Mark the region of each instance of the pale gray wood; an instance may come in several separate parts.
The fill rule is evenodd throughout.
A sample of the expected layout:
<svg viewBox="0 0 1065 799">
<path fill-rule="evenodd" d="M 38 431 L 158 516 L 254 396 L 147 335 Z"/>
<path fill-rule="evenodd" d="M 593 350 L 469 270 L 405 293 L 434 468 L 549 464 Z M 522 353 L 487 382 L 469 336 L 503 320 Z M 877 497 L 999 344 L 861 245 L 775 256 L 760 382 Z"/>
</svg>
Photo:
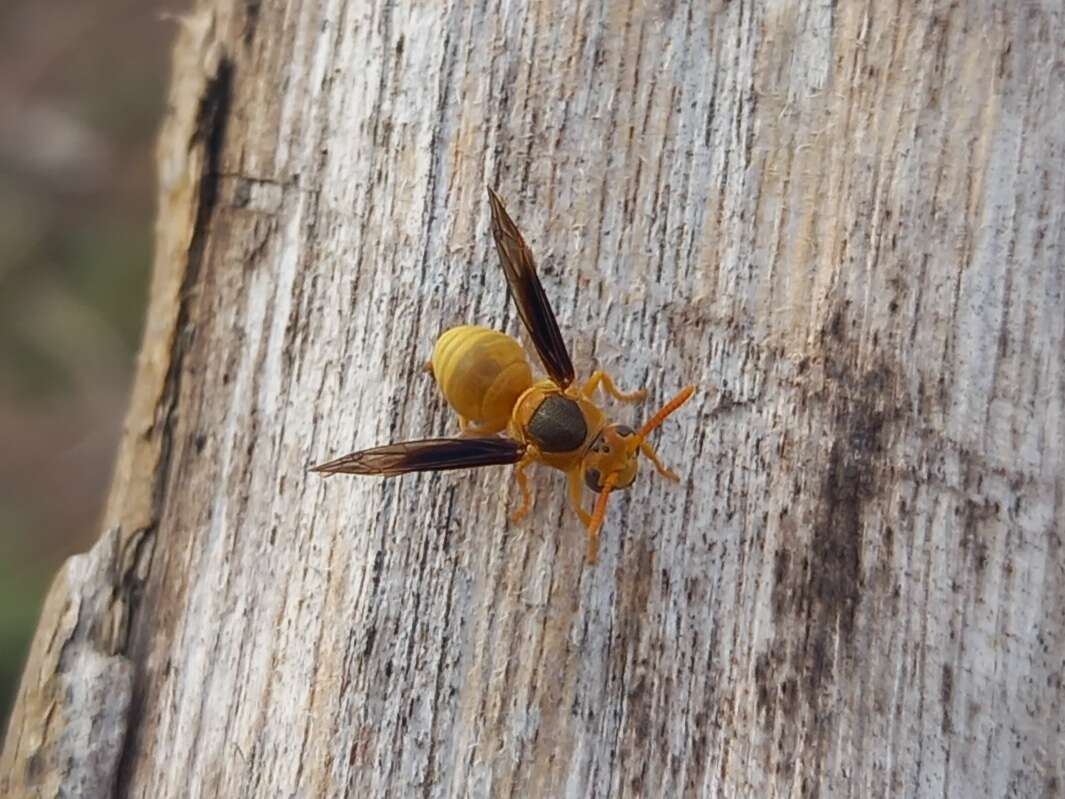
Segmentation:
<svg viewBox="0 0 1065 799">
<path fill-rule="evenodd" d="M 931 4 L 728 2 L 553 5 L 329 2 L 277 5 L 212 0 L 182 23 L 170 117 L 161 142 L 162 210 L 149 330 L 107 523 L 155 542 L 148 578 L 125 651 L 137 669 L 119 796 L 1050 796 L 1062 793 L 1063 770 L 1065 335 L 1065 16 L 1058 2 Z M 421 367 L 440 331 L 462 321 L 517 329 L 489 237 L 485 182 L 497 187 L 535 252 L 580 373 L 602 366 L 660 402 L 689 381 L 702 390 L 656 437 L 664 457 L 685 476 L 679 488 L 647 474 L 609 510 L 598 567 L 584 568 L 582 528 L 566 507 L 561 475 L 537 471 L 535 513 L 519 528 L 505 521 L 517 495 L 507 469 L 385 480 L 308 476 L 307 465 L 373 443 L 450 432 L 455 424 Z M 617 409 L 626 421 L 651 412 Z"/>
<path fill-rule="evenodd" d="M 91 552 L 68 559 L 49 592 L 0 757 L 0 797 L 109 797 L 115 787 L 128 725 L 128 713 L 133 691 L 133 664 L 120 651 L 126 640 L 130 599 L 129 586 L 122 583 L 122 576 L 135 574 L 143 552 L 137 545 L 143 539 L 131 539 L 132 546 L 123 553 L 119 531 L 115 528 L 102 536 Z"/>
</svg>

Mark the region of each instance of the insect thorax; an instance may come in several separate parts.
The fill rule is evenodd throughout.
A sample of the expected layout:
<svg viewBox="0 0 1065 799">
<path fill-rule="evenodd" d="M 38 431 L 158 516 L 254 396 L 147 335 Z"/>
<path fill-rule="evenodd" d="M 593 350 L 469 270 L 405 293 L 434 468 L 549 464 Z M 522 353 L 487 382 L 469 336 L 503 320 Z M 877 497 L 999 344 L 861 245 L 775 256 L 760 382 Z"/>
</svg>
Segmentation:
<svg viewBox="0 0 1065 799">
<path fill-rule="evenodd" d="M 560 394 L 551 394 L 546 396 L 530 417 L 525 429 L 528 439 L 542 451 L 548 453 L 563 453 L 575 451 L 583 445 L 588 435 L 588 428 L 586 420 L 577 401 Z"/>
</svg>

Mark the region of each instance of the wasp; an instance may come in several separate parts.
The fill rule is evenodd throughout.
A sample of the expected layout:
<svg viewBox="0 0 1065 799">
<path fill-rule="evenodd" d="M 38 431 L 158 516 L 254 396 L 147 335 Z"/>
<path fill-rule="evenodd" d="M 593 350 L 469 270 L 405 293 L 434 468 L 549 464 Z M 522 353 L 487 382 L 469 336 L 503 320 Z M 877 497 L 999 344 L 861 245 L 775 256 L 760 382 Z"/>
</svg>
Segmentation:
<svg viewBox="0 0 1065 799">
<path fill-rule="evenodd" d="M 517 340 L 501 332 L 469 324 L 449 329 L 438 338 L 426 369 L 433 375 L 444 398 L 459 417 L 460 436 L 407 441 L 362 450 L 311 468 L 316 472 L 393 476 L 412 472 L 448 470 L 512 464 L 523 501 L 510 518 L 516 523 L 524 518 L 533 504 L 525 469 L 533 463 L 545 464 L 566 473 L 569 498 L 587 533 L 587 561 L 597 561 L 599 533 L 610 492 L 631 487 L 638 473 L 638 456 L 643 454 L 663 477 L 675 482 L 680 478 L 662 463 L 647 437 L 693 395 L 695 386 L 687 386 L 637 430 L 611 421 L 593 399 L 600 387 L 617 400 L 634 403 L 645 398 L 646 391 L 622 392 L 607 373 L 598 369 L 581 385 L 576 385 L 573 364 L 538 276 L 533 255 L 497 194 L 488 186 L 493 237 L 511 295 L 548 378 L 535 381 L 526 353 Z M 585 487 L 599 495 L 591 514 L 582 507 Z"/>
</svg>

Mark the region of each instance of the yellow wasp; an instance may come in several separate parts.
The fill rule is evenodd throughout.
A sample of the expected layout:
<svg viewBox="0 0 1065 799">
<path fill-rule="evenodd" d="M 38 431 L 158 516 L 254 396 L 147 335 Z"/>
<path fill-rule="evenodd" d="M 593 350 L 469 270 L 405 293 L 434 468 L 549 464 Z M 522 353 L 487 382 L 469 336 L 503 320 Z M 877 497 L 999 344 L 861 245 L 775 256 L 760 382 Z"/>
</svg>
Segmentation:
<svg viewBox="0 0 1065 799">
<path fill-rule="evenodd" d="M 535 382 L 522 345 L 504 333 L 476 326 L 458 326 L 443 333 L 436 343 L 428 371 L 432 372 L 444 397 L 459 416 L 461 436 L 410 441 L 363 450 L 314 467 L 313 471 L 390 476 L 419 471 L 436 471 L 517 463 L 515 472 L 523 502 L 511 518 L 518 523 L 532 506 L 525 469 L 536 461 L 566 472 L 571 504 L 588 531 L 587 557 L 591 564 L 597 560 L 598 534 L 611 490 L 629 488 L 636 478 L 639 453 L 648 458 L 660 474 L 676 482 L 679 478 L 661 462 L 646 437 L 693 394 L 694 386 L 686 387 L 638 430 L 611 422 L 592 399 L 600 385 L 618 400 L 634 402 L 644 398 L 646 391 L 622 392 L 605 372 L 596 370 L 580 388 L 574 387 L 574 368 L 538 276 L 532 254 L 496 193 L 488 187 L 494 238 L 511 295 L 549 378 Z M 584 486 L 600 494 L 591 515 L 581 507 Z"/>
</svg>

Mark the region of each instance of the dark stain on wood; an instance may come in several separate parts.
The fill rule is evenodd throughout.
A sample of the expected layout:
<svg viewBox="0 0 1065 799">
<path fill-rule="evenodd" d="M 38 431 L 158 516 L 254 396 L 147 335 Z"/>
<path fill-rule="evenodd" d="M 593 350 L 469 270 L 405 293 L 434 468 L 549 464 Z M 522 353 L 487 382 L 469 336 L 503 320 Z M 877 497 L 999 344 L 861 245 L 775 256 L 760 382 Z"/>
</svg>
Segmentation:
<svg viewBox="0 0 1065 799">
<path fill-rule="evenodd" d="M 242 33 L 242 40 L 244 45 L 247 46 L 253 41 L 257 30 L 262 4 L 262 0 L 246 0 L 244 4 L 244 23 Z"/>
<path fill-rule="evenodd" d="M 952 707 L 954 680 L 953 670 L 949 664 L 943 664 L 942 671 L 940 693 L 940 698 L 943 712 L 941 728 L 945 735 L 949 735 L 953 733 L 952 714 Z"/>
<path fill-rule="evenodd" d="M 645 659 L 638 656 L 641 644 L 646 639 L 659 640 L 659 632 L 653 628 L 653 618 L 648 615 L 652 595 L 656 593 L 654 582 L 656 570 L 654 549 L 643 536 L 633 536 L 631 552 L 627 552 L 618 574 L 618 623 L 617 642 L 611 672 L 625 676 L 620 685 L 629 685 L 625 693 L 625 720 L 621 735 L 620 757 L 622 762 L 639 757 L 646 759 L 648 750 L 661 753 L 660 769 L 667 769 L 669 748 L 661 738 L 665 735 L 656 701 L 656 694 L 663 689 L 662 684 L 653 682 L 649 675 L 653 673 Z M 645 769 L 633 775 L 629 788 L 637 795 L 643 794 L 645 788 L 642 779 Z M 649 742 L 658 739 L 662 745 L 649 748 Z"/>
<path fill-rule="evenodd" d="M 961 527 L 959 543 L 962 551 L 970 563 L 975 574 L 979 578 L 985 574 L 989 556 L 989 546 L 982 529 L 986 524 L 996 524 L 1000 509 L 996 503 L 986 500 L 979 502 L 971 498 L 965 498 L 963 502 L 954 510 Z"/>
<path fill-rule="evenodd" d="M 876 459 L 881 449 L 881 438 L 884 422 L 883 414 L 869 403 L 877 389 L 871 384 L 854 397 L 842 399 L 836 413 L 836 431 L 829 455 L 828 464 L 821 481 L 819 512 L 814 526 L 811 550 L 812 567 L 809 571 L 809 585 L 820 620 L 834 625 L 838 618 L 841 638 L 849 639 L 852 632 L 855 612 L 860 599 L 861 568 L 859 550 L 863 529 L 862 516 L 866 502 L 875 492 Z M 820 687 L 824 675 L 814 674 L 812 688 Z M 880 383 L 879 376 L 874 374 L 867 383 Z"/>
<path fill-rule="evenodd" d="M 862 587 L 860 552 L 865 525 L 863 518 L 869 501 L 877 495 L 885 432 L 889 412 L 881 405 L 892 376 L 884 365 L 868 371 L 856 381 L 838 374 L 828 389 L 833 407 L 828 452 L 819 468 L 820 478 L 815 480 L 818 494 L 817 510 L 804 531 L 801 521 L 774 554 L 774 588 L 771 596 L 776 617 L 804 617 L 809 626 L 805 653 L 813 657 L 800 659 L 807 689 L 813 696 L 832 675 L 832 667 L 826 657 L 837 631 L 846 642 L 851 638 Z"/>
<path fill-rule="evenodd" d="M 871 588 L 863 585 L 862 538 L 879 533 L 871 525 L 870 507 L 881 499 L 880 486 L 891 484 L 886 453 L 890 428 L 900 415 L 900 403 L 892 398 L 896 371 L 875 346 L 860 355 L 845 304 L 829 315 L 819 341 L 821 353 L 805 377 L 807 407 L 826 417 L 820 438 L 795 447 L 795 456 L 807 460 L 802 492 L 815 492 L 813 510 L 801 518 L 792 513 L 778 514 L 778 544 L 773 556 L 771 604 L 777 632 L 766 650 L 755 658 L 755 686 L 759 720 L 782 755 L 780 763 L 794 763 L 787 755 L 799 745 L 798 731 L 806 729 L 812 760 L 828 747 L 835 721 L 822 705 L 826 686 L 839 678 L 839 671 L 850 660 L 855 642 L 855 620 L 865 590 L 890 589 L 894 582 L 889 574 L 880 575 Z M 821 779 L 814 773 L 806 784 L 815 794 Z M 890 552 L 896 531 L 891 531 L 884 542 Z"/>
</svg>

